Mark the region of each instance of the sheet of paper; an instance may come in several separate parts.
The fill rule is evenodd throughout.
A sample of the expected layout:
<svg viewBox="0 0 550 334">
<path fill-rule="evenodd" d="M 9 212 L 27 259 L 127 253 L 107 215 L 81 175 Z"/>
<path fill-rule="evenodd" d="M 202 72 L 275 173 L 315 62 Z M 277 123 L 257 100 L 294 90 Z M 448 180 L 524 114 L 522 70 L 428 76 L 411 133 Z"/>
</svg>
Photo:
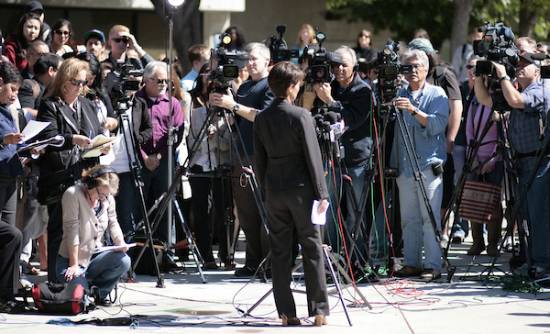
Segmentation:
<svg viewBox="0 0 550 334">
<path fill-rule="evenodd" d="M 119 251 L 126 247 L 129 248 L 136 246 L 136 243 L 130 243 L 132 244 L 127 244 L 115 246 L 106 246 L 98 248 L 95 251 L 94 249 L 94 253 L 99 253 L 107 251 Z"/>
<path fill-rule="evenodd" d="M 25 127 L 22 132 L 24 136 L 22 142 L 28 142 L 37 135 L 45 129 L 50 123 L 51 122 L 43 122 L 32 120 L 30 120 Z"/>
<path fill-rule="evenodd" d="M 91 146 L 82 153 L 82 157 L 85 158 L 99 157 L 102 153 L 101 152 L 102 148 L 104 147 L 113 141 L 114 141 L 116 137 L 107 137 L 103 135 L 99 135 L 92 139 L 92 141 Z"/>
<path fill-rule="evenodd" d="M 316 225 L 325 225 L 326 221 L 326 213 L 329 206 L 327 206 L 327 209 L 321 213 L 318 213 L 318 209 L 320 204 L 320 201 L 316 200 L 314 200 L 312 208 L 311 217 L 312 223 Z"/>
</svg>

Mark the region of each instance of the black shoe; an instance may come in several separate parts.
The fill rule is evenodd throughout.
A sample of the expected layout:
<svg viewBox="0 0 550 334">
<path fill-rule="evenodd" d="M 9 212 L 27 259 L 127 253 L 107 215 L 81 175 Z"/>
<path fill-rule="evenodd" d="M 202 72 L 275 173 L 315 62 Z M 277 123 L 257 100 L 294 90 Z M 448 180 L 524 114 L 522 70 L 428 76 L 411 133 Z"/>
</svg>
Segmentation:
<svg viewBox="0 0 550 334">
<path fill-rule="evenodd" d="M 163 262 L 161 266 L 161 270 L 166 273 L 169 272 L 178 271 L 183 269 L 183 267 L 179 266 L 174 260 L 168 257 L 164 257 Z"/>
<path fill-rule="evenodd" d="M 0 301 L 0 313 L 17 314 L 21 314 L 26 312 L 27 311 L 26 304 L 25 302 L 15 300 L 12 300 L 8 301 Z"/>
<path fill-rule="evenodd" d="M 254 276 L 255 272 L 256 272 L 256 268 L 253 268 L 246 266 L 243 267 L 235 270 L 235 274 L 234 272 L 235 277 L 250 277 Z"/>
</svg>

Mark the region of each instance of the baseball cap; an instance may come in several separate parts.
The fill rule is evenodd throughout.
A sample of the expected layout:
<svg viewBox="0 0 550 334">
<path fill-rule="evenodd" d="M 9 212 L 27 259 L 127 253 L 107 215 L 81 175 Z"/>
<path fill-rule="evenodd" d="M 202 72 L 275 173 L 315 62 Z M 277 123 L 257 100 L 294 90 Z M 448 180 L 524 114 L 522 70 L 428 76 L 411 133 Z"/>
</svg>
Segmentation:
<svg viewBox="0 0 550 334">
<path fill-rule="evenodd" d="M 84 43 L 86 44 L 89 39 L 92 38 L 96 38 L 103 44 L 105 44 L 105 36 L 103 32 L 97 29 L 94 29 L 89 31 L 84 34 Z"/>
<path fill-rule="evenodd" d="M 32 12 L 38 12 L 38 11 L 42 12 L 44 11 L 43 6 L 40 1 L 33 0 L 33 1 L 28 2 L 25 6 L 25 10 L 27 13 Z"/>
<path fill-rule="evenodd" d="M 411 49 L 417 49 L 423 51 L 427 54 L 433 53 L 437 51 L 433 48 L 433 46 L 429 39 L 423 38 L 416 38 L 409 42 L 408 47 Z"/>
<path fill-rule="evenodd" d="M 546 54 L 542 53 L 525 53 L 522 55 L 520 55 L 520 58 L 530 64 L 533 64 L 539 67 L 542 65 L 542 61 L 549 58 Z"/>
</svg>

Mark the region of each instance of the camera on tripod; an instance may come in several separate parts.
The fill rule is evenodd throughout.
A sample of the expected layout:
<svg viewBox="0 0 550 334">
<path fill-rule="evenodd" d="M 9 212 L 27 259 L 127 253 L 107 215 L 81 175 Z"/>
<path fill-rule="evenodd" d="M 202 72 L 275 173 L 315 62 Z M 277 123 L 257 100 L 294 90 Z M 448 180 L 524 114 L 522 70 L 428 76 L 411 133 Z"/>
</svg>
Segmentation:
<svg viewBox="0 0 550 334">
<path fill-rule="evenodd" d="M 388 107 L 396 96 L 399 88 L 398 79 L 398 74 L 408 74 L 412 72 L 412 67 L 409 65 L 401 65 L 399 57 L 399 46 L 398 42 L 388 39 L 382 51 L 379 52 L 375 64 L 378 71 L 378 85 L 382 107 L 381 110 L 388 111 Z"/>
<path fill-rule="evenodd" d="M 504 66 L 507 74 L 511 78 L 515 77 L 515 69 L 519 62 L 519 51 L 514 43 L 514 35 L 510 27 L 505 26 L 502 22 L 498 22 L 493 25 L 487 23 L 479 29 L 484 33 L 482 40 L 474 41 L 474 54 L 485 58 L 485 60 L 479 60 L 476 64 L 476 76 L 485 75 L 489 78 L 488 87 L 493 103 L 494 111 L 504 112 L 511 109 L 504 97 L 501 86 L 496 77 L 493 61 Z"/>
<path fill-rule="evenodd" d="M 305 82 L 309 84 L 320 83 L 331 83 L 333 76 L 330 70 L 330 59 L 327 50 L 322 46 L 324 41 L 326 40 L 326 36 L 323 32 L 317 31 L 315 35 L 319 45 L 314 45 L 306 46 L 300 59 L 300 63 L 307 61 L 308 67 L 305 79 Z"/>
<path fill-rule="evenodd" d="M 129 93 L 137 91 L 140 89 L 140 82 L 139 78 L 143 77 L 143 69 L 136 69 L 132 63 L 126 62 L 120 66 L 119 70 L 112 71 L 108 74 L 108 78 L 112 83 L 110 95 L 115 105 L 115 112 L 123 112 L 129 108 L 128 103 L 130 99 Z"/>
<path fill-rule="evenodd" d="M 211 67 L 213 68 L 209 75 L 209 79 L 211 82 L 209 90 L 212 92 L 223 94 L 227 94 L 227 90 L 230 86 L 230 82 L 238 77 L 240 69 L 243 68 L 248 58 L 247 52 L 237 50 L 233 51 L 228 51 L 228 47 L 232 41 L 230 34 L 225 33 L 220 36 L 220 44 L 217 48 L 212 50 L 212 61 L 217 65 Z"/>
<path fill-rule="evenodd" d="M 490 76 L 494 75 L 494 68 L 492 61 L 496 62 L 505 66 L 507 73 L 511 78 L 515 76 L 515 68 L 518 64 L 519 60 L 519 51 L 514 43 L 514 35 L 510 27 L 506 26 L 501 22 L 498 22 L 493 25 L 487 23 L 479 29 L 484 33 L 483 39 L 475 41 L 473 45 L 475 55 L 486 58 L 486 60 L 481 60 L 476 63 L 476 75 L 486 75 Z"/>
<path fill-rule="evenodd" d="M 283 37 L 286 30 L 286 25 L 277 25 L 276 29 L 278 36 L 270 36 L 268 48 L 269 46 L 271 57 L 271 63 L 275 64 L 282 61 L 289 61 L 293 58 L 299 58 L 299 50 L 295 49 L 289 49 L 287 44 Z"/>
</svg>

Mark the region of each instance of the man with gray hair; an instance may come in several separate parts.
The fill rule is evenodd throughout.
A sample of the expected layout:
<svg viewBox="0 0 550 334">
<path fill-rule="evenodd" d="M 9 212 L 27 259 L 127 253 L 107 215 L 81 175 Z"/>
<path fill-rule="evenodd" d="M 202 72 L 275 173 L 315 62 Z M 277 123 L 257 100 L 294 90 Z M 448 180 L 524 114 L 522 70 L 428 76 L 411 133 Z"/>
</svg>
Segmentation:
<svg viewBox="0 0 550 334">
<path fill-rule="evenodd" d="M 408 87 L 400 89 L 394 103 L 403 118 L 406 133 L 410 134 L 414 149 L 413 158 L 417 159 L 420 170 L 416 171 L 411 167 L 415 164 L 404 149 L 405 142 L 400 131 L 395 130 L 391 156 L 391 166 L 398 169 L 397 184 L 399 188 L 399 196 L 404 245 L 404 267 L 396 272 L 396 276 L 402 277 L 421 276 L 426 279 L 431 280 L 440 278 L 442 263 L 440 246 L 437 241 L 431 219 L 421 193 L 419 182 L 423 182 L 431 208 L 433 212 L 437 229 L 441 230 L 439 216 L 443 190 L 442 185 L 442 166 L 446 159 L 445 140 L 445 130 L 449 114 L 448 98 L 442 88 L 432 85 L 426 81 L 429 68 L 428 58 L 422 50 L 411 50 L 403 55 L 404 64 L 412 66 L 411 73 L 404 75 L 409 83 Z M 422 245 L 426 255 L 425 268 L 422 264 Z M 416 179 L 415 172 L 420 172 L 420 180 Z"/>
<path fill-rule="evenodd" d="M 172 110 L 170 110 L 170 101 L 166 91 L 169 83 L 168 74 L 168 67 L 166 63 L 154 60 L 146 65 L 143 76 L 144 86 L 136 95 L 146 101 L 152 124 L 152 137 L 142 144 L 140 154 L 145 168 L 142 169 L 144 184 L 143 190 L 148 207 L 168 189 L 168 167 L 174 170 L 175 166 L 168 166 L 168 137 L 171 117 L 172 126 L 180 133 L 183 129 L 184 115 L 180 103 L 175 97 L 171 97 L 172 101 Z M 168 243 L 168 222 L 165 215 L 155 233 L 154 237 Z M 163 269 L 168 270 L 175 264 L 165 256 L 163 265 Z M 182 138 L 178 134 L 177 138 Z"/>
<path fill-rule="evenodd" d="M 366 242 L 367 236 L 360 236 L 361 228 L 357 228 L 356 223 L 362 218 L 366 218 L 364 207 L 367 198 L 364 190 L 366 182 L 373 170 L 373 165 L 371 160 L 373 143 L 371 129 L 373 101 L 371 88 L 363 81 L 357 72 L 357 59 L 354 50 L 346 46 L 341 46 L 330 54 L 331 68 L 335 78 L 331 83 L 318 83 L 313 86 L 317 97 L 332 111 L 340 114 L 347 128 L 341 138 L 344 149 L 343 172 L 352 180 L 346 198 L 346 203 L 348 214 L 343 229 L 347 238 L 346 243 L 350 248 L 353 243 L 350 239 L 355 239 L 356 250 L 349 250 L 353 254 L 351 258 L 353 269 L 360 269 L 366 264 L 363 260 L 366 254 Z M 326 227 L 327 237 L 335 250 L 343 243 L 338 241 L 339 231 L 338 222 L 329 218 L 333 215 L 329 213 Z M 334 216 L 336 216 L 339 199 L 331 199 Z M 339 188 L 339 186 L 334 186 L 333 182 L 329 182 L 329 187 Z M 362 217 L 357 216 L 362 212 Z"/>
<path fill-rule="evenodd" d="M 273 95 L 269 89 L 267 79 L 269 73 L 270 51 L 263 43 L 249 43 L 244 50 L 248 53 L 248 61 L 246 65 L 251 79 L 242 84 L 237 91 L 236 99 L 230 94 L 211 93 L 210 98 L 211 105 L 217 106 L 233 112 L 244 144 L 244 151 L 239 144 L 239 139 L 235 138 L 239 151 L 233 154 L 233 168 L 232 189 L 236 205 L 239 222 L 244 232 L 247 241 L 245 266 L 234 271 L 237 277 L 245 277 L 254 275 L 260 263 L 269 251 L 269 241 L 260 217 L 257 204 L 253 196 L 251 185 L 248 180 L 249 168 L 252 164 L 253 158 L 253 123 L 257 113 L 266 108 L 273 99 Z M 237 156 L 241 156 L 242 162 L 238 161 Z"/>
</svg>

